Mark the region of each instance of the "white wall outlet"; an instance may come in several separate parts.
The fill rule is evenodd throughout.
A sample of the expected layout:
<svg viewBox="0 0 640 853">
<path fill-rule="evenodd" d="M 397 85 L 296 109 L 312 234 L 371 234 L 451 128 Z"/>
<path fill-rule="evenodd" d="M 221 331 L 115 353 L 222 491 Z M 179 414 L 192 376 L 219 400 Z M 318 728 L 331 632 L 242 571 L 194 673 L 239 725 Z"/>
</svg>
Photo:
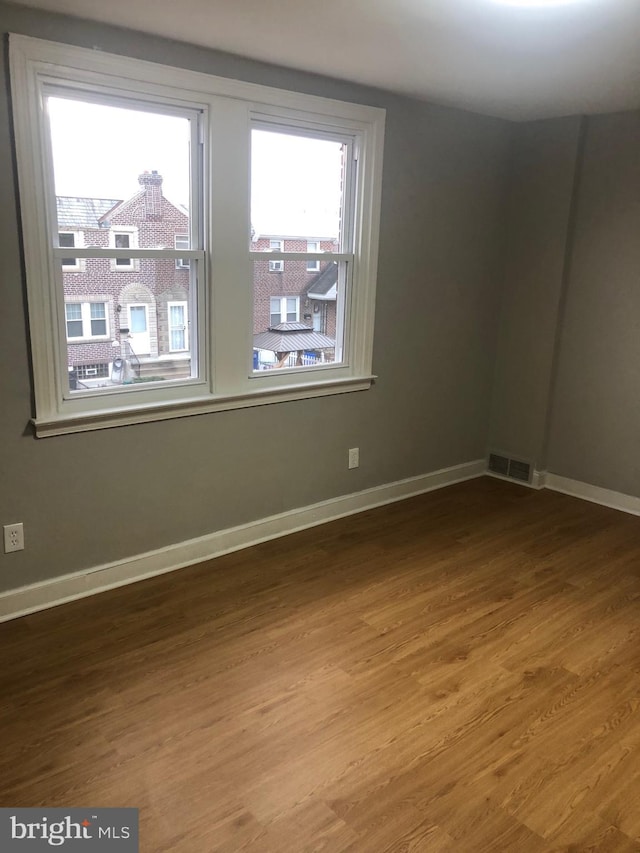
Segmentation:
<svg viewBox="0 0 640 853">
<path fill-rule="evenodd" d="M 4 525 L 4 549 L 5 553 L 9 553 L 25 549 L 24 548 L 24 536 L 23 523 L 14 523 L 16 524 Z"/>
<path fill-rule="evenodd" d="M 350 469 L 359 468 L 359 448 L 351 448 L 348 452 L 348 468 Z"/>
</svg>

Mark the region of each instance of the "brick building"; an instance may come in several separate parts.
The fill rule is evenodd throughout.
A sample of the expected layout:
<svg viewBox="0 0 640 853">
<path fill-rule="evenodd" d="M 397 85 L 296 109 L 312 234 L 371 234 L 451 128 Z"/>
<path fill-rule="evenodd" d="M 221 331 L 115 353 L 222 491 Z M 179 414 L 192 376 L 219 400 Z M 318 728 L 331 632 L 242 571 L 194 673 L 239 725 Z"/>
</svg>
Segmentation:
<svg viewBox="0 0 640 853">
<path fill-rule="evenodd" d="M 336 328 L 336 297 L 337 265 L 331 261 L 305 260 L 256 260 L 254 270 L 254 334 L 284 322 L 301 322 L 324 334 L 334 337 Z M 252 251 L 277 252 L 337 252 L 337 241 L 331 239 L 290 237 L 279 235 L 255 235 L 251 247 Z"/>
<path fill-rule="evenodd" d="M 84 384 L 104 384 L 114 378 L 113 361 L 121 356 L 133 359 L 138 376 L 176 378 L 190 375 L 189 308 L 189 260 L 131 258 L 87 259 L 73 258 L 72 248 L 188 248 L 188 211 L 169 202 L 162 193 L 162 176 L 154 171 L 139 175 L 140 190 L 127 200 L 57 196 L 58 223 L 60 247 L 69 247 L 69 257 L 62 259 L 68 363 L 75 379 Z M 337 264 L 331 261 L 268 259 L 254 262 L 254 334 L 293 321 L 335 339 L 336 329 L 336 298 Z M 331 239 L 262 235 L 252 238 L 251 250 L 266 252 L 335 252 L 338 244 Z"/>
<path fill-rule="evenodd" d="M 156 172 L 144 172 L 138 179 L 141 189 L 128 200 L 57 197 L 57 204 L 60 247 L 69 247 L 70 255 L 62 260 L 68 362 L 81 382 L 111 377 L 114 358 L 131 353 L 140 366 L 137 372 L 166 376 L 189 375 L 189 262 L 180 260 L 119 258 L 115 259 L 77 259 L 71 253 L 73 247 L 152 248 L 188 248 L 188 213 L 167 200 L 162 193 L 162 177 Z"/>
</svg>

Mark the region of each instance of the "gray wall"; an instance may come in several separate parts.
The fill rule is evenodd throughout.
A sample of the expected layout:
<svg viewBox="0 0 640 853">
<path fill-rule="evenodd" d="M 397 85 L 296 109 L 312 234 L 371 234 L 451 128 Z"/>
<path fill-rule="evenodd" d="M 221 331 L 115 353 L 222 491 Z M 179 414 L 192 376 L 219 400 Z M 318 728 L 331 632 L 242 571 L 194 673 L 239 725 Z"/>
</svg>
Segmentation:
<svg viewBox="0 0 640 853">
<path fill-rule="evenodd" d="M 571 259 L 571 272 L 567 287 L 549 439 L 548 467 L 553 473 L 640 497 L 640 111 L 593 117 L 588 120 L 580 180 L 576 200 L 576 217 Z"/>
<path fill-rule="evenodd" d="M 563 119 L 519 125 L 514 129 L 510 158 L 503 299 L 487 446 L 531 460 L 537 469 L 634 496 L 640 496 L 640 456 L 637 449 L 640 432 L 640 111 L 619 114 Z"/>
<path fill-rule="evenodd" d="M 494 381 L 488 447 L 493 450 L 532 461 L 537 470 L 545 469 L 545 442 L 556 350 L 556 339 L 568 260 L 567 253 L 580 128 L 580 118 L 572 117 L 514 125 L 510 158 L 504 264 L 504 293 Z"/>
<path fill-rule="evenodd" d="M 125 557 L 303 505 L 484 456 L 501 284 L 500 267 L 504 238 L 503 205 L 510 127 L 502 121 L 435 107 L 372 90 L 268 66 L 177 43 L 0 3 L 0 30 L 33 35 L 257 82 L 386 107 L 387 119 L 374 367 L 379 379 L 371 391 L 73 435 L 36 440 L 28 426 L 32 411 L 23 274 L 21 266 L 15 179 L 10 168 L 0 168 L 0 271 L 2 292 L 0 382 L 0 523 L 25 522 L 26 551 L 0 557 L 0 589 L 10 588 Z M 11 164 L 11 141 L 5 79 L 0 87 L 0 164 Z M 347 471 L 347 448 L 361 448 L 361 468 Z"/>
</svg>

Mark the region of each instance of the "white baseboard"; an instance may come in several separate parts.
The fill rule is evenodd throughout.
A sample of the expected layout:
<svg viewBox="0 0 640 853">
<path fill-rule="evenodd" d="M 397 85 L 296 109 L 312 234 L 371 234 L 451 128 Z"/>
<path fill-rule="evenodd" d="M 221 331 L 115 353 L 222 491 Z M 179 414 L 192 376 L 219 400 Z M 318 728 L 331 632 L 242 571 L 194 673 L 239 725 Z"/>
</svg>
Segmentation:
<svg viewBox="0 0 640 853">
<path fill-rule="evenodd" d="M 486 461 L 482 459 L 376 487 L 289 511 L 132 557 L 12 590 L 0 594 L 0 622 L 8 620 L 191 565 L 272 539 L 366 510 L 414 496 L 449 485 L 482 476 L 486 473 Z"/>
<path fill-rule="evenodd" d="M 544 473 L 544 486 L 548 489 L 579 498 L 634 515 L 640 515 L 640 498 L 556 475 L 551 473 Z"/>
</svg>

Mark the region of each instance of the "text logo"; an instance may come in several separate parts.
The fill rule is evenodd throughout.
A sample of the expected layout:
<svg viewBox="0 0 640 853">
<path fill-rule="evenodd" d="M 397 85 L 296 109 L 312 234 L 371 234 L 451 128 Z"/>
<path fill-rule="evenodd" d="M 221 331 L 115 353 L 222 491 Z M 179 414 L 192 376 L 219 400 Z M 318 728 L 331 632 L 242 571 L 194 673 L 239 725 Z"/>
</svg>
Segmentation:
<svg viewBox="0 0 640 853">
<path fill-rule="evenodd" d="M 63 809 L 57 808 L 44 809 L 30 808 L 8 809 L 3 807 L 0 811 L 0 849 L 2 853 L 50 851 L 56 849 L 79 853 L 90 853 L 95 850 L 101 853 L 138 853 L 138 810 L 134 808 Z"/>
</svg>

